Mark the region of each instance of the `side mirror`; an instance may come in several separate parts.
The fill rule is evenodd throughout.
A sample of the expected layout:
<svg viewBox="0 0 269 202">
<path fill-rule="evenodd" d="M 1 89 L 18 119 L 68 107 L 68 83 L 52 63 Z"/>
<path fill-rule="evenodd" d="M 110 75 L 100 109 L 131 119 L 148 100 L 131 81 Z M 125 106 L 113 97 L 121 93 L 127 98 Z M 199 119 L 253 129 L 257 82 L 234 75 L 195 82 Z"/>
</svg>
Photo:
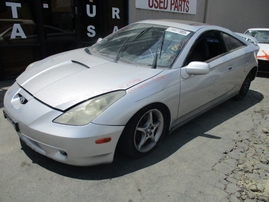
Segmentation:
<svg viewBox="0 0 269 202">
<path fill-rule="evenodd" d="M 208 63 L 202 62 L 197 62 L 193 61 L 195 62 L 190 62 L 187 66 L 182 68 L 181 72 L 181 76 L 184 78 L 187 78 L 191 76 L 192 75 L 202 75 L 206 74 L 210 72 L 210 65 Z"/>
</svg>

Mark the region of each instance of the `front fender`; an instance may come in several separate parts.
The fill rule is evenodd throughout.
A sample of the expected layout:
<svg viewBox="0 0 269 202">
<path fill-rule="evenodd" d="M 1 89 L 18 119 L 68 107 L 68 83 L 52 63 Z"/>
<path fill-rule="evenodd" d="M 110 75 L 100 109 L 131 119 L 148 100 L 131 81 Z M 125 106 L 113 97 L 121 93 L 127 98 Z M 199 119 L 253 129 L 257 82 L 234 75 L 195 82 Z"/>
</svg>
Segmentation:
<svg viewBox="0 0 269 202">
<path fill-rule="evenodd" d="M 167 70 L 162 73 L 127 90 L 126 95 L 112 105 L 92 122 L 97 124 L 112 125 L 125 125 L 131 119 L 134 114 L 144 107 L 151 104 L 156 103 L 161 103 L 167 106 L 170 112 L 171 116 L 170 120 L 174 120 L 177 116 L 177 114 L 179 103 L 180 84 L 179 79 L 180 77 L 179 70 Z"/>
</svg>

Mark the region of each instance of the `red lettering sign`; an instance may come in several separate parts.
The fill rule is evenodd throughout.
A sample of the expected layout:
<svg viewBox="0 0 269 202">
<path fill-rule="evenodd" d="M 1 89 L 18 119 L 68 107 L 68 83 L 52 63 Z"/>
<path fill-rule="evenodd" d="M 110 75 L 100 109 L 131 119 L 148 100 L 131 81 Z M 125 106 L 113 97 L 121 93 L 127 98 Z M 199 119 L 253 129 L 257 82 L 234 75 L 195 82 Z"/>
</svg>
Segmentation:
<svg viewBox="0 0 269 202">
<path fill-rule="evenodd" d="M 192 14 L 196 14 L 197 0 L 146 0 L 136 0 L 136 8 L 138 8 L 150 10 L 157 10 L 162 11 L 179 13 Z"/>
<path fill-rule="evenodd" d="M 170 6 L 170 10 L 184 12 L 189 12 L 189 0 L 171 0 Z"/>
<path fill-rule="evenodd" d="M 149 8 L 153 8 L 157 9 L 166 10 L 168 7 L 168 0 L 148 0 L 148 6 Z"/>
</svg>

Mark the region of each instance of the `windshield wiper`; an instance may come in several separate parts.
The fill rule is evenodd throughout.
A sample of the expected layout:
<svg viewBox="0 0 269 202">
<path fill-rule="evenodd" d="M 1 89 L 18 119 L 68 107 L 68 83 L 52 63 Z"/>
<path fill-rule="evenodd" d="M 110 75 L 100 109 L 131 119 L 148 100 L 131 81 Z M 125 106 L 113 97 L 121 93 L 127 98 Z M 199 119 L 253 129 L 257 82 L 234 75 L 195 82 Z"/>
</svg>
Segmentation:
<svg viewBox="0 0 269 202">
<path fill-rule="evenodd" d="M 120 56 L 121 53 L 126 44 L 132 37 L 131 35 L 131 37 L 125 40 L 125 41 L 120 48 L 117 55 L 116 54 L 115 62 L 117 62 L 119 60 Z"/>
<path fill-rule="evenodd" d="M 159 46 L 157 49 L 154 60 L 153 61 L 152 68 L 154 69 L 158 68 L 157 67 L 158 56 L 160 59 L 162 52 L 163 47 L 165 36 L 165 30 L 164 32 L 161 39 L 160 46 L 160 52 L 159 53 L 161 54 L 158 54 L 158 52 Z"/>
<path fill-rule="evenodd" d="M 85 52 L 91 55 L 92 55 L 88 47 L 84 49 Z"/>
<path fill-rule="evenodd" d="M 148 28 L 147 28 L 141 32 L 136 36 L 135 40 L 139 38 L 145 34 L 146 33 L 154 27 L 150 27 Z"/>
<path fill-rule="evenodd" d="M 120 48 L 118 53 L 115 59 L 115 63 L 116 62 L 119 60 L 120 56 L 120 55 L 126 44 L 132 37 L 135 37 L 133 36 L 132 36 L 126 40 Z M 154 27 L 150 27 L 146 29 L 141 32 L 136 36 L 134 40 L 135 40 L 139 38 L 146 33 L 151 29 Z"/>
</svg>

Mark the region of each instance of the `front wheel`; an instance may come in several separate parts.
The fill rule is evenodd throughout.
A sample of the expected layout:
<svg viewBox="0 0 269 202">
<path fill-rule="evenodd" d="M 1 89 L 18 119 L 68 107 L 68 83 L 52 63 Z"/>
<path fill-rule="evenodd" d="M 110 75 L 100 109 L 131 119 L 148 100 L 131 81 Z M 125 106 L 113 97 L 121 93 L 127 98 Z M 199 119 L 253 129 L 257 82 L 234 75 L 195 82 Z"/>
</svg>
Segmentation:
<svg viewBox="0 0 269 202">
<path fill-rule="evenodd" d="M 161 139 L 165 133 L 167 128 L 165 110 L 161 107 L 146 107 L 137 113 L 127 124 L 119 141 L 119 147 L 120 152 L 129 157 L 134 158 L 142 157 L 150 152 L 159 144 Z"/>
<path fill-rule="evenodd" d="M 245 97 L 249 90 L 251 82 L 251 74 L 248 74 L 243 83 L 238 94 L 234 97 L 236 101 L 237 100 L 241 100 Z"/>
</svg>

